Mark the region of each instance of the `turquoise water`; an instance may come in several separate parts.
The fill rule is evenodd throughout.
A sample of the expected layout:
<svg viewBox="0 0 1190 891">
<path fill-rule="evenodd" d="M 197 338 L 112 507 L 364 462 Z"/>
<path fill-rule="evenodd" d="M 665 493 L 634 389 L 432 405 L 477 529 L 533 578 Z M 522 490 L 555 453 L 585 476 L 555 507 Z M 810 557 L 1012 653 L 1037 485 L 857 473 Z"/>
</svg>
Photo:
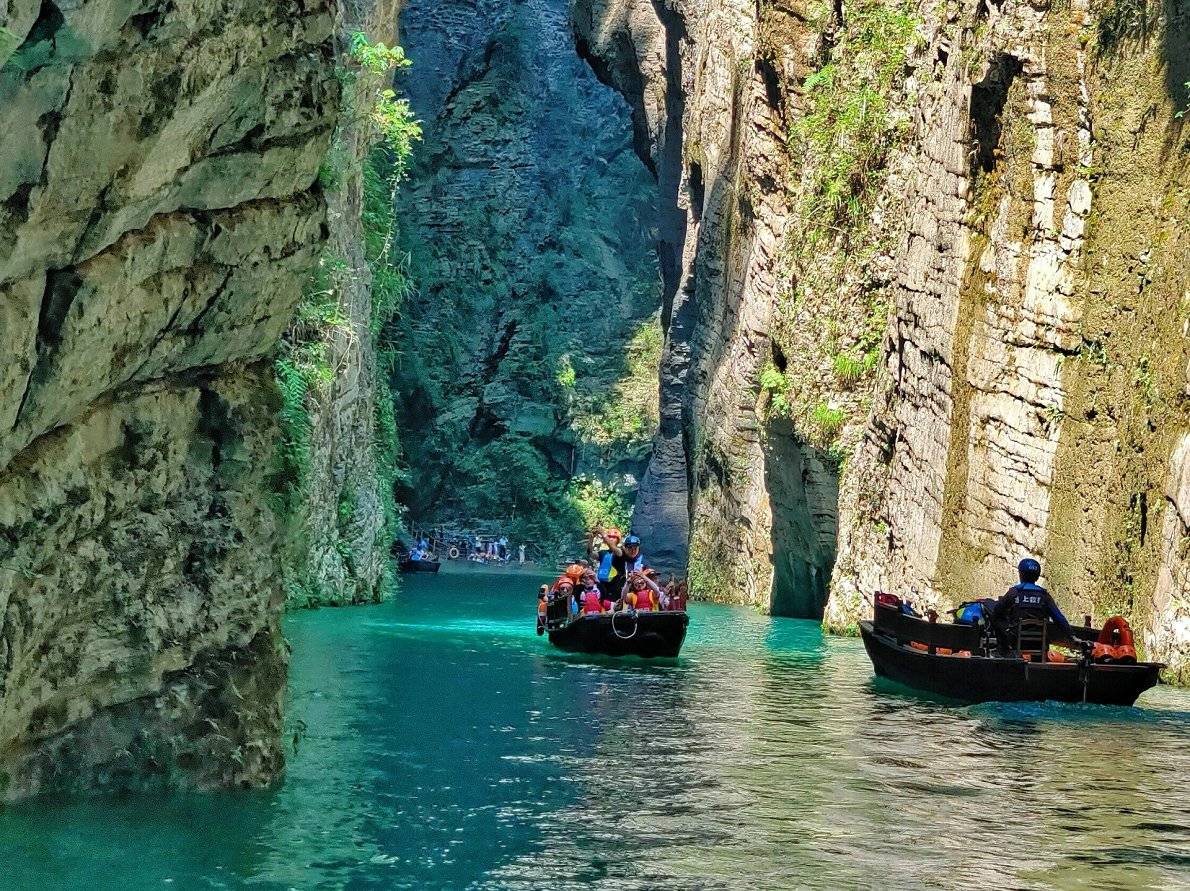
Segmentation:
<svg viewBox="0 0 1190 891">
<path fill-rule="evenodd" d="M 534 580 L 521 576 L 447 575 L 410 580 L 396 602 L 377 607 L 322 611 L 291 616 L 286 629 L 293 646 L 289 713 L 296 744 L 285 786 L 269 793 L 20 806 L 0 813 L 0 888 L 543 888 L 690 889 L 930 887 L 1190 888 L 1190 694 L 1164 687 L 1147 693 L 1137 709 L 1047 705 L 953 707 L 878 687 L 858 641 L 823 638 L 813 623 L 761 617 L 747 610 L 697 605 L 683 657 L 669 664 L 589 660 L 555 653 L 533 630 Z"/>
</svg>

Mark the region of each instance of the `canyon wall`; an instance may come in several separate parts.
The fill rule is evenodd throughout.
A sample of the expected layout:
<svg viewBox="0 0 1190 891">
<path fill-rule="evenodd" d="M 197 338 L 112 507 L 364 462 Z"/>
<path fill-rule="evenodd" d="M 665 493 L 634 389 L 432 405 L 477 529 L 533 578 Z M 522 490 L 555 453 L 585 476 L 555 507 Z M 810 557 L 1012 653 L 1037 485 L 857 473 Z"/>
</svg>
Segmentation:
<svg viewBox="0 0 1190 891">
<path fill-rule="evenodd" d="M 686 221 L 666 298 L 671 299 L 662 382 L 662 424 L 647 482 L 676 521 L 657 527 L 680 560 L 684 517 L 690 525 L 690 572 L 705 592 L 799 615 L 819 615 L 826 576 L 833 573 L 825 621 L 838 630 L 852 627 L 875 589 L 911 592 L 925 605 L 1001 593 L 1024 553 L 1040 556 L 1059 601 L 1074 615 L 1124 613 L 1142 628 L 1149 655 L 1169 660 L 1183 677 L 1187 665 L 1186 450 L 1190 244 L 1186 111 L 1190 101 L 1190 11 L 1181 2 L 1030 5 L 1007 2 L 843 4 L 580 0 L 573 16 L 580 49 L 635 107 L 639 149 L 655 160 L 667 211 Z"/>
<path fill-rule="evenodd" d="M 271 355 L 327 236 L 325 204 L 315 181 L 338 117 L 339 87 L 333 73 L 334 10 L 328 0 L 179 2 L 100 0 L 66 3 L 4 0 L 0 13 L 0 339 L 0 737 L 0 794 L 9 798 L 46 790 L 180 782 L 225 786 L 263 784 L 281 771 L 280 716 L 286 661 L 278 625 L 282 600 L 278 522 L 268 506 L 278 435 Z"/>
<path fill-rule="evenodd" d="M 291 608 L 380 602 L 393 587 L 391 546 L 399 528 L 393 482 L 398 446 L 379 335 L 401 301 L 404 274 L 392 266 L 393 198 L 405 160 L 385 140 L 378 114 L 400 114 L 392 106 L 380 111 L 383 91 L 390 87 L 395 71 L 392 61 L 363 65 L 358 54 L 395 46 L 400 0 L 370 0 L 338 5 L 336 57 L 343 93 L 340 117 L 318 177 L 327 203 L 327 241 L 314 269 L 306 279 L 295 320 L 285 339 L 277 370 L 283 396 L 284 490 L 286 601 Z"/>
<path fill-rule="evenodd" d="M 414 525 L 462 520 L 491 522 L 517 540 L 547 549 L 558 536 L 572 554 L 583 520 L 570 509 L 576 489 L 567 482 L 586 477 L 628 493 L 642 472 L 656 422 L 656 355 L 659 350 L 656 191 L 646 168 L 633 152 L 630 113 L 623 99 L 598 81 L 574 51 L 566 0 L 410 0 L 402 14 L 402 42 L 415 65 L 400 80 L 425 134 L 398 198 L 399 248 L 408 254 L 414 290 L 392 335 L 404 346 L 394 377 L 399 420 L 409 460 L 406 497 Z"/>
</svg>

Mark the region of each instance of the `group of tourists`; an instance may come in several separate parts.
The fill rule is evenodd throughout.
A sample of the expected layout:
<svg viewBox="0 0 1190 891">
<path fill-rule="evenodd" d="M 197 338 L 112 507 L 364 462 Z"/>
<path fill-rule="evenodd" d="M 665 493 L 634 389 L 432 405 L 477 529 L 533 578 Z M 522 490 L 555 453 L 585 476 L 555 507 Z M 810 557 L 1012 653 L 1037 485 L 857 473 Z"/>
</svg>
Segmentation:
<svg viewBox="0 0 1190 891">
<path fill-rule="evenodd" d="M 433 561 L 437 559 L 431 547 L 429 540 L 423 536 L 419 535 L 414 537 L 414 541 L 409 553 L 409 560 L 414 562 L 427 561 Z"/>
<path fill-rule="evenodd" d="M 543 623 L 549 605 L 560 600 L 566 600 L 568 614 L 572 617 L 593 615 L 622 610 L 648 611 L 685 609 L 686 583 L 672 578 L 665 586 L 658 584 L 655 572 L 649 568 L 641 552 L 641 540 L 635 535 L 623 536 L 619 529 L 596 529 L 596 539 L 603 543 L 592 559 L 578 560 L 568 565 L 563 572 L 551 585 L 541 585 L 538 605 L 539 623 Z"/>
<path fill-rule="evenodd" d="M 475 562 L 508 564 L 513 558 L 508 538 L 504 535 L 485 541 L 477 534 L 474 539 L 473 547 L 467 558 Z M 526 561 L 526 544 L 520 544 L 518 550 L 518 561 L 522 566 Z"/>
</svg>

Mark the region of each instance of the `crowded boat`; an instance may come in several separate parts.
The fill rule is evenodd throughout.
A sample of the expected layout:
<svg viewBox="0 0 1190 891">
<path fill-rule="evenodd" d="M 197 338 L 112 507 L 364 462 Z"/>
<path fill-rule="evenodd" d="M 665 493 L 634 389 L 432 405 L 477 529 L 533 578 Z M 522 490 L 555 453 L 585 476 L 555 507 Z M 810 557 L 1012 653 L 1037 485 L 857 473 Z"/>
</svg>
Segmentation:
<svg viewBox="0 0 1190 891">
<path fill-rule="evenodd" d="M 686 581 L 672 578 L 662 585 L 642 554 L 640 538 L 632 533 L 624 537 L 618 528 L 596 530 L 589 558 L 571 561 L 553 583 L 542 585 L 538 593 L 537 634 L 549 636 L 550 642 L 561 649 L 610 655 L 677 656 L 688 626 Z"/>
</svg>

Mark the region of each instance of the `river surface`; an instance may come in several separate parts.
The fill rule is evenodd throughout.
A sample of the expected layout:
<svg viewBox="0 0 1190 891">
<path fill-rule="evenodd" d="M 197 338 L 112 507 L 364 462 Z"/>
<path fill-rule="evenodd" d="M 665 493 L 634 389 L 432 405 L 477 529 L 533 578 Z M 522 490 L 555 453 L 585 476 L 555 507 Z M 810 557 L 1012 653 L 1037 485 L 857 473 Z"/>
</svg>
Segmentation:
<svg viewBox="0 0 1190 891">
<path fill-rule="evenodd" d="M 395 601 L 381 606 L 297 614 L 286 623 L 293 650 L 290 692 L 290 769 L 285 785 L 267 793 L 25 805 L 0 812 L 0 888 L 278 888 L 702 889 L 853 888 L 1190 888 L 1190 694 L 1164 687 L 1148 692 L 1137 709 L 1055 705 L 953 707 L 876 685 L 859 641 L 824 638 L 815 623 L 763 617 L 744 609 L 696 605 L 684 654 L 676 662 L 604 661 L 560 655 L 533 633 L 534 580 L 526 575 L 446 574 L 409 580 Z"/>
</svg>

